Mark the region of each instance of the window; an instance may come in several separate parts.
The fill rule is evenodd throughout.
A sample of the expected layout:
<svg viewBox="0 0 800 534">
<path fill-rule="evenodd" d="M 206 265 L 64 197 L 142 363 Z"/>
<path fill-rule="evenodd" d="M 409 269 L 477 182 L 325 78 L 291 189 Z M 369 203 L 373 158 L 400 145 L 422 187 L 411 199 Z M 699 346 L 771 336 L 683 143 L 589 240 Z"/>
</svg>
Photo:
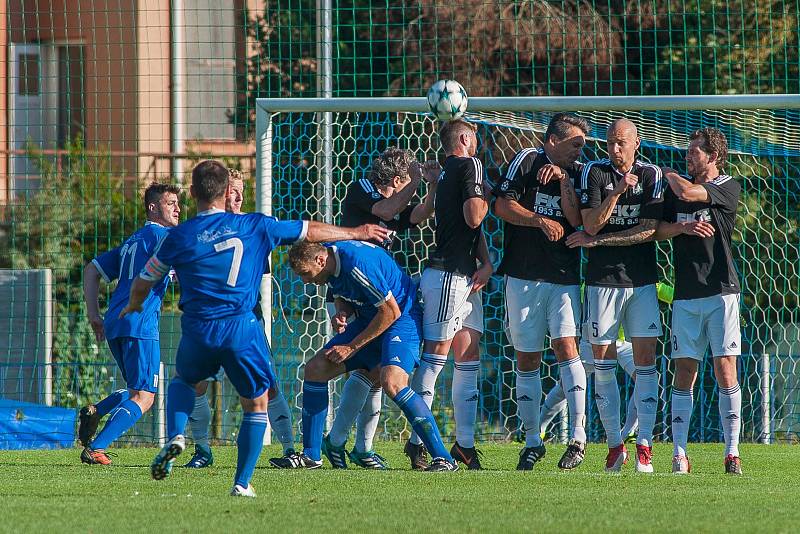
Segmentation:
<svg viewBox="0 0 800 534">
<path fill-rule="evenodd" d="M 40 62 L 38 54 L 20 54 L 19 61 L 18 89 L 17 93 L 22 96 L 38 96 L 40 92 Z"/>
<path fill-rule="evenodd" d="M 84 85 L 85 75 L 84 71 L 83 46 L 58 46 L 58 95 L 57 140 L 59 148 L 64 148 L 67 142 L 73 140 L 79 135 L 83 135 L 85 130 L 85 90 Z"/>
</svg>

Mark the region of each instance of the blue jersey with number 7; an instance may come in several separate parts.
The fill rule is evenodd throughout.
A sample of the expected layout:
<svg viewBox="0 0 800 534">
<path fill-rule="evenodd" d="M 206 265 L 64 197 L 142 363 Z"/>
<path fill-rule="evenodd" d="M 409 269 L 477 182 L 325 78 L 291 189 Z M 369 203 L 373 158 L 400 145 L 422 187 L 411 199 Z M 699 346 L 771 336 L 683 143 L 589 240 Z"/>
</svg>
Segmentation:
<svg viewBox="0 0 800 534">
<path fill-rule="evenodd" d="M 156 286 L 142 305 L 143 311 L 127 315 L 122 319 L 118 318 L 119 313 L 128 303 L 131 283 L 133 279 L 142 269 L 168 231 L 167 227 L 148 221 L 144 227 L 132 234 L 122 245 L 91 260 L 106 283 L 118 280 L 117 286 L 112 294 L 104 321 L 105 338 L 112 339 L 123 337 L 131 337 L 141 339 L 159 339 L 158 326 L 162 301 L 169 280 L 165 278 L 162 283 Z"/>
<path fill-rule="evenodd" d="M 291 244 L 304 238 L 309 224 L 304 221 L 282 221 L 257 213 L 239 215 L 213 209 L 201 213 L 172 229 L 145 266 L 140 275 L 145 280 L 158 281 L 173 267 L 181 287 L 180 308 L 187 317 L 203 320 L 224 319 L 253 312 L 264 267 L 271 252 L 277 246 Z"/>
</svg>

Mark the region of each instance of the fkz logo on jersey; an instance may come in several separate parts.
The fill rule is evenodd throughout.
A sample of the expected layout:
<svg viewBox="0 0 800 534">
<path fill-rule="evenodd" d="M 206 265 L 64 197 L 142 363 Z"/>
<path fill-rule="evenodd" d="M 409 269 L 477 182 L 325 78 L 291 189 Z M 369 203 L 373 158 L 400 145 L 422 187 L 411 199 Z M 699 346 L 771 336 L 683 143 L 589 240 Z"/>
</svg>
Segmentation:
<svg viewBox="0 0 800 534">
<path fill-rule="evenodd" d="M 641 208 L 640 204 L 632 205 L 626 205 L 616 205 L 612 211 L 612 215 L 607 223 L 615 225 L 625 225 L 638 224 Z"/>
<path fill-rule="evenodd" d="M 711 222 L 711 217 L 709 209 L 705 208 L 692 213 L 678 213 L 676 216 L 676 222 L 680 223 L 689 222 Z"/>
</svg>

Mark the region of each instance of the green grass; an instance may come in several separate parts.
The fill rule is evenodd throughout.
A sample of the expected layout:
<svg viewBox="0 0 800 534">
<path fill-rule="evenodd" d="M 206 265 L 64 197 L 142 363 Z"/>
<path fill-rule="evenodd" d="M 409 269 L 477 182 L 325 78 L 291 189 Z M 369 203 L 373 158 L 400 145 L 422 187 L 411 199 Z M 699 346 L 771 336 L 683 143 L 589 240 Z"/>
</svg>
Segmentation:
<svg viewBox="0 0 800 534">
<path fill-rule="evenodd" d="M 630 462 L 619 476 L 601 473 L 606 448 L 602 445 L 590 445 L 585 463 L 576 472 L 562 473 L 555 466 L 564 446 L 550 445 L 546 457 L 533 473 L 514 472 L 519 445 L 483 444 L 484 472 L 418 473 L 409 471 L 399 443 L 380 443 L 378 448 L 397 469 L 378 473 L 354 468 L 348 470 L 280 471 L 267 467 L 266 458 L 278 450 L 272 446 L 263 454 L 253 481 L 258 499 L 235 499 L 228 496 L 234 470 L 235 448 L 215 448 L 215 466 L 204 470 L 175 469 L 167 481 L 151 481 L 148 466 L 156 449 L 117 449 L 113 467 L 80 465 L 79 450 L 0 452 L 0 531 L 15 532 L 163 532 L 223 531 L 228 532 L 367 532 L 543 531 L 552 532 L 593 531 L 645 531 L 786 532 L 799 530 L 800 447 L 747 445 L 742 446 L 744 477 L 733 477 L 722 474 L 722 444 L 690 445 L 694 473 L 683 477 L 671 475 L 671 444 L 655 446 L 655 476 L 636 475 Z M 178 460 L 188 460 L 188 451 Z"/>
</svg>

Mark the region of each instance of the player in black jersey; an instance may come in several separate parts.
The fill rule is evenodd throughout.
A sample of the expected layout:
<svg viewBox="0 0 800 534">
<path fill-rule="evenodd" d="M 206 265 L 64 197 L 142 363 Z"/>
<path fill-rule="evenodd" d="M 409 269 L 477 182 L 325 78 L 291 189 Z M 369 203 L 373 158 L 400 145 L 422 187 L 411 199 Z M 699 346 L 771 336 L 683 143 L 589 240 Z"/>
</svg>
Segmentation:
<svg viewBox="0 0 800 534">
<path fill-rule="evenodd" d="M 363 221 L 355 225 L 371 223 L 386 227 L 392 231 L 389 238 L 381 244 L 392 253 L 397 250 L 397 234 L 422 223 L 433 214 L 433 203 L 441 167 L 436 161 L 428 161 L 420 165 L 412 151 L 389 147 L 373 161 L 368 176 L 354 182 L 349 186 L 343 202 L 341 225 Z M 381 408 L 382 392 L 377 372 L 356 371 L 351 373 L 344 386 L 331 430 L 323 442 L 323 451 L 334 468 L 347 468 L 347 458 L 356 465 L 370 469 L 386 469 L 387 465 L 384 459 L 372 450 L 373 439 L 378 426 Z M 352 308 L 341 299 L 334 303 L 331 298 L 329 313 L 335 332 L 346 323 L 346 318 L 352 316 Z M 422 203 L 412 203 L 413 196 L 424 179 L 428 191 Z M 347 452 L 345 446 L 354 420 L 356 424 L 356 437 L 353 451 Z"/>
<path fill-rule="evenodd" d="M 223 373 L 221 369 L 217 376 L 199 382 L 195 387 L 196 396 L 194 409 L 190 417 L 190 424 L 195 445 L 195 451 L 193 456 L 185 466 L 191 468 L 203 468 L 212 465 L 213 457 L 208 438 L 209 425 L 211 420 L 211 412 L 206 394 L 210 382 L 222 380 Z M 283 447 L 284 457 L 270 459 L 270 463 L 276 467 L 281 467 L 283 463 L 292 463 L 297 457 L 294 448 L 294 439 L 291 412 L 287 401 L 278 383 L 271 385 L 269 390 L 268 415 L 270 425 L 275 431 Z M 244 195 L 244 176 L 239 170 L 231 170 L 229 180 L 231 193 L 226 200 L 226 211 L 233 213 L 241 213 Z M 261 297 L 259 293 L 257 302 L 253 311 L 257 318 L 262 322 Z M 269 273 L 269 265 L 265 265 L 265 274 Z"/>
<path fill-rule="evenodd" d="M 424 346 L 422 360 L 412 382 L 412 387 L 431 406 L 437 376 L 445 363 L 452 345 L 455 363 L 452 392 L 456 425 L 456 442 L 451 451 L 452 456 L 470 469 L 481 469 L 480 462 L 474 444 L 475 425 L 479 398 L 478 377 L 480 366 L 479 343 L 483 328 L 483 313 L 480 290 L 488 282 L 493 270 L 481 224 L 488 211 L 488 203 L 485 197 L 483 165 L 475 155 L 477 149 L 476 126 L 465 121 L 455 120 L 444 124 L 438 133 L 446 156 L 435 199 L 435 245 L 422 276 L 420 286 L 424 303 L 423 326 Z M 419 440 L 414 435 L 405 447 L 413 463 Z"/>
<path fill-rule="evenodd" d="M 586 296 L 587 328 L 595 359 L 595 400 L 607 437 L 609 451 L 606 461 L 606 471 L 619 471 L 627 459 L 627 452 L 620 433 L 620 395 L 616 377 L 616 342 L 620 326 L 632 342 L 636 367 L 636 403 L 639 420 L 636 469 L 640 472 L 652 472 L 652 436 L 658 400 L 658 377 L 655 365 L 656 341 L 662 334 L 656 286 L 658 276 L 655 245 L 651 240 L 662 214 L 665 183 L 659 167 L 636 160 L 636 152 L 640 143 L 636 127 L 630 120 L 618 119 L 611 123 L 607 132 L 607 148 L 610 159 L 587 163 L 582 173 L 580 193 L 584 231 L 574 233 L 567 238 L 567 246 L 587 248 Z"/>
<path fill-rule="evenodd" d="M 672 315 L 671 357 L 676 365 L 672 393 L 672 431 L 674 444 L 673 473 L 689 473 L 690 465 L 686 451 L 690 419 L 693 407 L 693 389 L 698 371 L 698 362 L 702 360 L 710 343 L 715 376 L 719 386 L 719 409 L 725 444 L 725 473 L 742 474 L 738 446 L 741 422 L 741 392 L 737 376 L 737 358 L 741 353 L 741 339 L 739 313 L 740 288 L 732 254 L 731 240 L 741 188 L 733 177 L 722 174 L 727 157 L 727 142 L 723 133 L 715 128 L 703 128 L 692 133 L 686 156 L 689 181 L 668 169 L 665 174 L 670 187 L 665 196 L 663 221 L 656 232 L 656 239 L 673 239 L 673 257 L 675 269 L 675 291 Z"/>
<path fill-rule="evenodd" d="M 566 246 L 564 239 L 583 223 L 574 184 L 579 182 L 582 166 L 577 162 L 590 129 L 586 120 L 560 112 L 550 120 L 541 149 L 526 148 L 517 154 L 494 189 L 496 214 L 505 221 L 503 257 L 497 273 L 505 275 L 507 334 L 515 349 L 517 360 L 516 394 L 519 414 L 526 432 L 526 443 L 520 454 L 517 470 L 531 470 L 546 452 L 539 432 L 542 389 L 540 370 L 542 353 L 548 332 L 558 361 L 563 389 L 566 393 L 572 426 L 568 448 L 559 462 L 561 469 L 573 469 L 583 461 L 586 441 L 585 427 L 586 374 L 579 355 L 577 341 L 580 319 L 580 250 Z"/>
</svg>

